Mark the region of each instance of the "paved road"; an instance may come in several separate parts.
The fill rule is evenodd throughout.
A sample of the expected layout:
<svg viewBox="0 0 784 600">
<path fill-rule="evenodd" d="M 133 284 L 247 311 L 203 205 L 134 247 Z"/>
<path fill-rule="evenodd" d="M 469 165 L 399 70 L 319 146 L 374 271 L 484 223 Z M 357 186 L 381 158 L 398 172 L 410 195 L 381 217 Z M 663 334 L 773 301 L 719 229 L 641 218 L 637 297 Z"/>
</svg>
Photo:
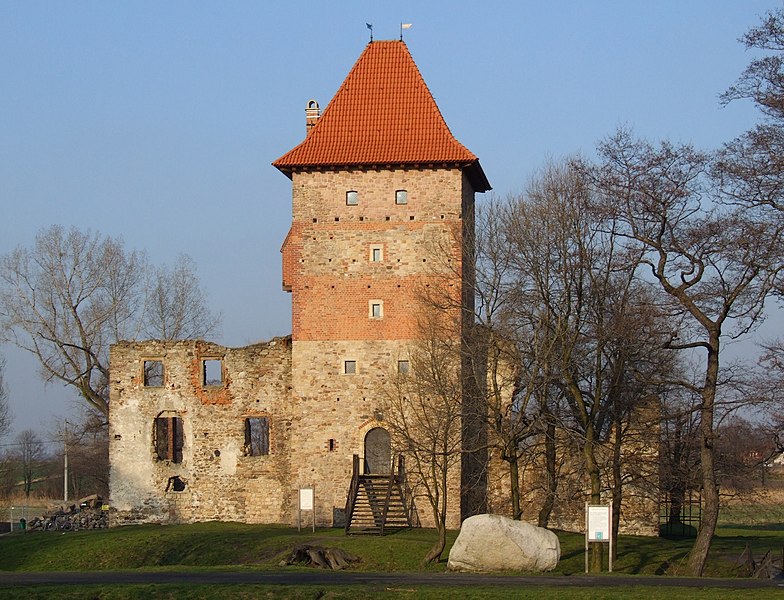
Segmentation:
<svg viewBox="0 0 784 600">
<path fill-rule="evenodd" d="M 776 588 L 784 590 L 784 579 L 768 580 L 730 578 L 682 578 L 614 575 L 598 576 L 506 576 L 453 573 L 422 574 L 418 573 L 370 573 L 315 571 L 310 572 L 270 571 L 145 572 L 140 571 L 97 571 L 93 572 L 0 572 L 0 587 L 27 585 L 143 584 L 200 584 L 315 585 L 370 585 L 403 587 L 420 586 L 543 586 L 585 587 L 596 586 L 608 587 L 623 586 L 662 586 L 707 588 L 766 589 Z"/>
</svg>

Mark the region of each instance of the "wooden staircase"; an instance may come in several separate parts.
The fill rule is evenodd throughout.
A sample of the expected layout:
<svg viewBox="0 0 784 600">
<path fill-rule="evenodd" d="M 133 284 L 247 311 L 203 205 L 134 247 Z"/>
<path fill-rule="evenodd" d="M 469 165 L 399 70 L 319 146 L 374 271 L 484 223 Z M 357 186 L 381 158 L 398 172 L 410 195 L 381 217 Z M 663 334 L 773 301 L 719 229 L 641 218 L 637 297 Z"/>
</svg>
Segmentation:
<svg viewBox="0 0 784 600">
<path fill-rule="evenodd" d="M 379 535 L 420 525 L 411 493 L 406 483 L 403 455 L 398 457 L 397 469 L 388 474 L 359 475 L 359 455 L 353 455 L 352 479 L 347 498 L 345 534 L 374 534 Z"/>
</svg>

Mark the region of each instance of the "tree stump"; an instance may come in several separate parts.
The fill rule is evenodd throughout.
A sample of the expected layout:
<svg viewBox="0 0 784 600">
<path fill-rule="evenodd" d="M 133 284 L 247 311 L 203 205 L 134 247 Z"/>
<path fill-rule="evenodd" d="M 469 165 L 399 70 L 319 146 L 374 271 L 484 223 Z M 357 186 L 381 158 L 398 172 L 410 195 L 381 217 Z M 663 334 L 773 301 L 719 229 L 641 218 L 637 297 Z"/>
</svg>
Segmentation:
<svg viewBox="0 0 784 600">
<path fill-rule="evenodd" d="M 360 558 L 349 553 L 339 548 L 324 548 L 320 546 L 305 545 L 301 545 L 294 548 L 288 558 L 281 563 L 284 565 L 305 564 L 307 566 L 336 570 L 341 570 L 349 566 L 353 563 L 359 562 Z"/>
</svg>

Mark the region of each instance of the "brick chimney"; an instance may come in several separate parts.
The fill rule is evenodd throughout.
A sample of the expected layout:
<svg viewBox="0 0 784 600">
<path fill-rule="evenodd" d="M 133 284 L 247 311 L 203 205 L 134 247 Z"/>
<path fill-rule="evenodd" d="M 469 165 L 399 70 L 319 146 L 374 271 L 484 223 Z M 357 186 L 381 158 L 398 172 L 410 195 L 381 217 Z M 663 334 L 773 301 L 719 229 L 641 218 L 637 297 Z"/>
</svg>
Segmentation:
<svg viewBox="0 0 784 600">
<path fill-rule="evenodd" d="M 317 122 L 320 116 L 320 111 L 318 102 L 312 99 L 308 101 L 306 109 L 306 131 L 309 132 Z"/>
</svg>

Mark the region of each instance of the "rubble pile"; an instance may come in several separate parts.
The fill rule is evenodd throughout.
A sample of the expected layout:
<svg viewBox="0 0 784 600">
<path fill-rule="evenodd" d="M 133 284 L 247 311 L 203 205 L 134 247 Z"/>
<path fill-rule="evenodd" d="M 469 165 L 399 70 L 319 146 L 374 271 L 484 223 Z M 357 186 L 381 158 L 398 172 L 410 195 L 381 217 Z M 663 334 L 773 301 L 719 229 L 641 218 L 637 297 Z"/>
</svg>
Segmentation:
<svg viewBox="0 0 784 600">
<path fill-rule="evenodd" d="M 97 494 L 80 499 L 78 503 L 67 505 L 62 505 L 49 513 L 31 518 L 26 524 L 27 530 L 67 531 L 83 529 L 95 529 L 108 527 L 108 518 L 107 513 L 103 508 L 103 499 Z"/>
</svg>

